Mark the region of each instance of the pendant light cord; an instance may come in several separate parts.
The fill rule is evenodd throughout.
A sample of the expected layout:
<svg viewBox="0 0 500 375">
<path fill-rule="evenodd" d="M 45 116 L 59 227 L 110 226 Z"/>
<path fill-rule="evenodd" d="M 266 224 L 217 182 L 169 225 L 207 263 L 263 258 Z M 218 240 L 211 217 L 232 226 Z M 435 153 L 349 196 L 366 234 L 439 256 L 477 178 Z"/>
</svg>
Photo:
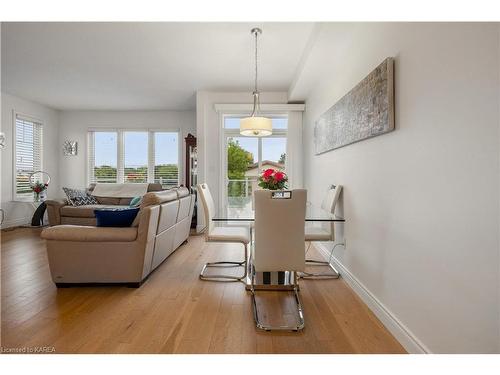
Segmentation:
<svg viewBox="0 0 500 375">
<path fill-rule="evenodd" d="M 256 30 L 255 35 L 255 92 L 258 92 L 258 33 Z"/>
<path fill-rule="evenodd" d="M 260 97 L 258 85 L 258 36 L 263 31 L 259 28 L 256 27 L 250 30 L 252 35 L 255 37 L 255 48 L 254 52 L 255 64 L 255 74 L 253 98 L 253 110 L 249 117 L 242 118 L 240 121 L 240 134 L 245 136 L 260 137 L 272 135 L 272 123 L 271 119 L 260 115 Z"/>
<path fill-rule="evenodd" d="M 259 28 L 255 28 L 251 30 L 252 33 L 255 37 L 255 49 L 254 53 L 255 61 L 255 78 L 254 83 L 253 102 L 254 100 L 253 108 L 252 112 L 250 116 L 253 117 L 259 114 L 260 110 L 260 100 L 258 88 L 258 35 L 262 32 Z"/>
</svg>

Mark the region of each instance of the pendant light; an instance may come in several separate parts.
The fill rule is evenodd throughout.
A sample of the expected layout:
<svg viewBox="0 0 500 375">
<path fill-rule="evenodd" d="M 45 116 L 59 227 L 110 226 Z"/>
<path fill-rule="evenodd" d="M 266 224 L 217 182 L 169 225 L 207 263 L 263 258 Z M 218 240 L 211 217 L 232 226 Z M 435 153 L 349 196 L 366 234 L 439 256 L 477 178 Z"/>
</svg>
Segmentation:
<svg viewBox="0 0 500 375">
<path fill-rule="evenodd" d="M 262 30 L 258 28 L 253 28 L 250 33 L 255 36 L 255 85 L 253 93 L 253 110 L 250 116 L 240 120 L 240 135 L 247 136 L 260 137 L 272 135 L 272 122 L 270 118 L 260 116 L 260 100 L 257 82 L 258 76 L 258 50 L 257 45 L 258 39 L 258 35 L 262 33 Z"/>
</svg>

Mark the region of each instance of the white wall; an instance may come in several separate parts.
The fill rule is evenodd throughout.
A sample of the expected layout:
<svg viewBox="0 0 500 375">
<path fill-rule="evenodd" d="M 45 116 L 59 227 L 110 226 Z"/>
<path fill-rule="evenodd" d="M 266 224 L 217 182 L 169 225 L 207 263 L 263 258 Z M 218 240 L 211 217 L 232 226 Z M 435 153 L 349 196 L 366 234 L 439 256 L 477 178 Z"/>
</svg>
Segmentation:
<svg viewBox="0 0 500 375">
<path fill-rule="evenodd" d="M 219 205 L 221 156 L 221 126 L 219 116 L 213 105 L 217 104 L 249 104 L 253 102 L 253 98 L 251 92 L 216 92 L 198 91 L 196 98 L 196 130 L 198 137 L 197 152 L 198 150 L 198 179 L 199 183 L 206 182 L 210 187 L 215 202 L 216 208 Z M 282 104 L 287 103 L 287 92 L 267 92 L 260 95 L 261 104 Z M 204 228 L 202 208 L 200 204 L 198 207 L 198 218 L 200 218 L 198 225 L 198 230 Z"/>
<path fill-rule="evenodd" d="M 33 208 L 29 203 L 13 202 L 13 180 L 14 176 L 13 153 L 13 144 L 14 128 L 13 113 L 18 112 L 38 119 L 43 122 L 43 170 L 47 171 L 51 177 L 51 182 L 47 192 L 49 197 L 55 197 L 59 189 L 58 154 L 54 151 L 60 149 L 58 138 L 58 111 L 47 107 L 6 93 L 1 93 L 1 128 L 6 136 L 6 147 L 0 152 L 1 162 L 1 206 L 5 213 L 5 219 L 2 228 L 26 224 L 30 221 L 33 214 Z"/>
<path fill-rule="evenodd" d="M 397 319 L 407 328 L 409 334 L 423 345 L 422 349 L 442 353 L 499 353 L 499 30 L 497 24 L 367 24 L 329 24 L 323 26 L 297 81 L 290 93 L 290 99 L 306 99 L 304 122 L 304 177 L 310 199 L 318 203 L 329 183 L 342 184 L 344 188 L 342 209 L 347 220 L 345 231 L 348 249 L 337 248 L 336 259 Z M 316 156 L 314 154 L 313 135 L 314 121 L 388 56 L 395 57 L 395 86 L 396 128 L 394 132 Z"/>
<path fill-rule="evenodd" d="M 62 111 L 60 115 L 59 143 L 62 145 L 65 140 L 73 140 L 78 142 L 78 156 L 63 156 L 61 151 L 59 155 L 60 185 L 62 187 L 84 188 L 87 184 L 87 133 L 89 128 L 96 128 L 163 129 L 181 129 L 179 142 L 184 146 L 180 161 L 181 167 L 181 184 L 184 180 L 184 166 L 185 150 L 184 138 L 189 132 L 196 136 L 196 117 L 194 111 Z M 62 189 L 59 194 L 63 196 Z"/>
</svg>

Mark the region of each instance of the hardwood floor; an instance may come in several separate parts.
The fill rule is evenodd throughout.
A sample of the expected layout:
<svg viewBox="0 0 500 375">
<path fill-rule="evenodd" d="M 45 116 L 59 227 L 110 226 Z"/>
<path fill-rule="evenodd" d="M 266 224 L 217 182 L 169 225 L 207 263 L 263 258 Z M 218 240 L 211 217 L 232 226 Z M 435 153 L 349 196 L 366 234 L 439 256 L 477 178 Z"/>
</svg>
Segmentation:
<svg viewBox="0 0 500 375">
<path fill-rule="evenodd" d="M 3 348 L 26 347 L 54 347 L 57 353 L 405 353 L 404 349 L 346 284 L 343 280 L 301 280 L 301 294 L 307 327 L 301 332 L 265 332 L 257 330 L 254 325 L 250 297 L 242 283 L 219 283 L 200 281 L 197 276 L 204 262 L 223 258 L 236 260 L 243 254 L 239 246 L 230 244 L 206 244 L 202 236 L 193 236 L 160 266 L 140 289 L 131 289 L 124 287 L 79 287 L 57 290 L 50 278 L 44 242 L 39 236 L 40 230 L 19 228 L 12 231 L 3 231 L 1 241 L 1 282 L 1 344 Z M 258 303 L 266 303 L 269 319 L 290 314 L 287 293 L 263 292 Z"/>
</svg>

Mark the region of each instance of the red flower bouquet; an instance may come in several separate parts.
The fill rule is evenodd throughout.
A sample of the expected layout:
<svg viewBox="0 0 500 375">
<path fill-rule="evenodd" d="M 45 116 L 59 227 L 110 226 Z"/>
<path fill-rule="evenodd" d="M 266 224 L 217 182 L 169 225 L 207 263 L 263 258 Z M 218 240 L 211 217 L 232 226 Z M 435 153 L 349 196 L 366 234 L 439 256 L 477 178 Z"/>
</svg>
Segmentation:
<svg viewBox="0 0 500 375">
<path fill-rule="evenodd" d="M 275 170 L 270 168 L 263 171 L 258 180 L 259 181 L 258 186 L 265 189 L 274 190 L 282 190 L 287 188 L 288 177 L 285 173 L 279 170 Z"/>
<path fill-rule="evenodd" d="M 32 185 L 31 184 L 31 189 L 32 189 L 35 195 L 35 201 L 39 201 L 40 197 L 40 193 L 41 193 L 47 189 L 48 185 L 47 183 L 37 182 Z"/>
</svg>

